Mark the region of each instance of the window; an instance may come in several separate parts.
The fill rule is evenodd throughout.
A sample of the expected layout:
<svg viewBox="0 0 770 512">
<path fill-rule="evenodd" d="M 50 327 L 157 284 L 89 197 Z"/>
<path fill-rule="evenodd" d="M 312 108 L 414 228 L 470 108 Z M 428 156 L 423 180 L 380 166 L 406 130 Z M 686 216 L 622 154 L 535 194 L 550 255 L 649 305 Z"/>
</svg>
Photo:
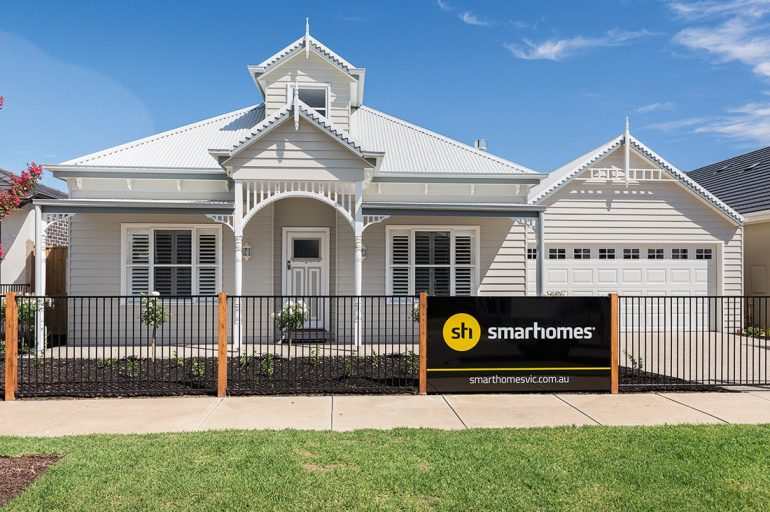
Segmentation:
<svg viewBox="0 0 770 512">
<path fill-rule="evenodd" d="M 537 258 L 537 248 L 528 248 L 527 251 L 527 259 L 532 260 L 536 260 Z"/>
<path fill-rule="evenodd" d="M 550 248 L 549 251 L 549 259 L 559 259 L 561 260 L 566 259 L 566 249 L 560 248 Z"/>
<path fill-rule="evenodd" d="M 125 270 L 123 288 L 127 294 L 134 295 L 145 294 L 155 291 L 164 296 L 215 295 L 219 289 L 220 275 L 219 253 L 220 249 L 220 227 L 199 226 L 149 227 L 125 226 L 124 254 Z"/>
<path fill-rule="evenodd" d="M 684 248 L 676 248 L 672 249 L 672 259 L 677 260 L 684 259 L 688 259 L 688 249 Z"/>
<path fill-rule="evenodd" d="M 476 272 L 476 248 L 477 230 L 473 229 L 398 228 L 389 227 L 388 231 L 389 243 L 389 264 L 388 275 L 389 293 L 395 295 L 410 295 L 425 291 L 436 296 L 469 296 L 475 293 Z"/>
<path fill-rule="evenodd" d="M 615 259 L 615 249 L 613 248 L 600 248 L 599 251 L 599 259 Z"/>
<path fill-rule="evenodd" d="M 640 259 L 640 250 L 637 248 L 624 248 L 623 251 L 623 259 L 626 260 L 636 260 Z"/>
<path fill-rule="evenodd" d="M 664 259 L 664 249 L 660 248 L 656 248 L 652 249 L 648 249 L 647 252 L 647 258 L 650 259 Z"/>
<path fill-rule="evenodd" d="M 696 249 L 696 260 L 711 260 L 712 258 L 712 249 Z"/>
<path fill-rule="evenodd" d="M 328 87 L 325 85 L 299 85 L 298 96 L 299 100 L 307 105 L 324 117 L 328 117 Z M 293 85 L 289 89 L 289 94 L 293 94 Z"/>
<path fill-rule="evenodd" d="M 590 249 L 586 248 L 577 248 L 573 250 L 573 255 L 574 259 L 590 259 Z"/>
</svg>

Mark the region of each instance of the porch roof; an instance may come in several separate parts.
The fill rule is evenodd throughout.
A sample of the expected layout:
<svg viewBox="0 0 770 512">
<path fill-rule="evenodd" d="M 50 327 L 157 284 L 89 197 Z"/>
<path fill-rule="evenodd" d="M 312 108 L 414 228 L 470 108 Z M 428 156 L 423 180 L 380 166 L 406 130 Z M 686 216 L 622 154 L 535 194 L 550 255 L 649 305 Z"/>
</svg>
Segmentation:
<svg viewBox="0 0 770 512">
<path fill-rule="evenodd" d="M 174 214 L 231 214 L 234 209 L 234 203 L 225 201 L 187 200 L 171 200 L 167 199 L 157 200 L 105 199 L 57 199 L 55 200 L 34 200 L 32 204 L 43 207 L 45 213 L 76 213 L 80 212 L 97 213 L 151 213 Z"/>
<path fill-rule="evenodd" d="M 422 203 L 400 202 L 365 202 L 362 207 L 364 215 L 436 216 L 499 217 L 530 218 L 537 218 L 539 213 L 545 210 L 545 206 L 522 204 L 496 203 Z"/>
</svg>

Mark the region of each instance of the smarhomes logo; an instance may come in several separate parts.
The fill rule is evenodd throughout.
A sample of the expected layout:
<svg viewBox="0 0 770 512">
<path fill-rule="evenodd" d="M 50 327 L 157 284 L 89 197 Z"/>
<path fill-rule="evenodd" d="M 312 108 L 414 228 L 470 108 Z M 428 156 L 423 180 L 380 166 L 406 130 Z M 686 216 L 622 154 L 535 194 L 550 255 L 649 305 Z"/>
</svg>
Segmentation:
<svg viewBox="0 0 770 512">
<path fill-rule="evenodd" d="M 597 327 L 591 326 L 556 326 L 542 327 L 535 321 L 531 326 L 489 326 L 486 331 L 488 340 L 517 341 L 589 341 L 593 339 Z M 452 350 L 463 352 L 470 350 L 477 345 L 481 337 L 482 329 L 478 321 L 472 315 L 465 313 L 458 313 L 449 317 L 443 325 L 443 340 Z"/>
</svg>

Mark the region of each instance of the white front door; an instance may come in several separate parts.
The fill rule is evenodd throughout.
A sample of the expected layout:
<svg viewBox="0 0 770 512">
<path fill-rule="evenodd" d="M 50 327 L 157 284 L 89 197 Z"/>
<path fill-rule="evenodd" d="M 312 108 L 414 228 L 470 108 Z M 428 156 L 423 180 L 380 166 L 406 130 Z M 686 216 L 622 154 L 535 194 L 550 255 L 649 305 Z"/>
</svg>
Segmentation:
<svg viewBox="0 0 770 512">
<path fill-rule="evenodd" d="M 306 328 L 324 328 L 328 300 L 319 297 L 329 295 L 329 228 L 283 228 L 283 253 L 282 269 L 283 295 L 296 297 L 306 303 L 311 311 L 311 320 L 306 324 Z"/>
</svg>

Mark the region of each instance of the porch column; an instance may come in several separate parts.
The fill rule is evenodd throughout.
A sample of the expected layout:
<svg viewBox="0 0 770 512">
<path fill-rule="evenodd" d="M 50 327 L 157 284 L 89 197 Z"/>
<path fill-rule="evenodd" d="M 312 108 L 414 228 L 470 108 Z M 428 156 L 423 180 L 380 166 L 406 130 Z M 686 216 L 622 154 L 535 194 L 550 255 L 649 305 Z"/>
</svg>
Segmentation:
<svg viewBox="0 0 770 512">
<path fill-rule="evenodd" d="M 363 238 L 364 224 L 362 206 L 362 182 L 356 182 L 356 203 L 354 229 L 355 260 L 354 267 L 354 294 L 358 297 L 362 296 Z M 360 346 L 361 342 L 361 302 L 359 297 L 355 300 L 354 335 L 355 346 Z"/>
<path fill-rule="evenodd" d="M 44 297 L 46 292 L 46 263 L 45 259 L 46 253 L 45 234 L 44 230 L 45 228 L 41 206 L 35 204 L 34 209 L 35 216 L 34 220 L 35 230 L 35 287 L 34 294 L 38 297 Z M 39 308 L 35 317 L 35 347 L 36 353 L 40 353 L 45 347 L 45 335 L 44 306 L 42 300 L 39 299 L 36 306 Z"/>
<path fill-rule="evenodd" d="M 234 267 L 234 293 L 235 297 L 233 301 L 233 343 L 236 348 L 240 347 L 241 341 L 241 310 L 240 297 L 242 294 L 242 282 L 243 278 L 242 271 L 243 225 L 243 188 L 242 181 L 236 180 L 234 186 L 234 213 L 233 217 L 234 243 L 235 262 Z"/>
<path fill-rule="evenodd" d="M 544 267 L 545 263 L 544 230 L 544 211 L 539 211 L 537 221 L 537 268 L 536 272 L 537 288 L 537 294 L 542 297 L 545 293 L 544 286 L 544 279 L 545 271 Z"/>
</svg>

